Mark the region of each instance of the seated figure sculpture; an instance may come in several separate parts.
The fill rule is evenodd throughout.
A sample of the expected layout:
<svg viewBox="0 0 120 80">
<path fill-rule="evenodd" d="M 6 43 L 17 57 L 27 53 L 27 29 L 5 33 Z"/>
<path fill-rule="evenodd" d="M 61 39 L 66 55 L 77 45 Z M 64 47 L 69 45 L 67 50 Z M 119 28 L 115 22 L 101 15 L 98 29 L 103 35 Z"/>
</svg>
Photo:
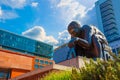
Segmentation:
<svg viewBox="0 0 120 80">
<path fill-rule="evenodd" d="M 102 53 L 102 44 L 107 45 L 108 45 L 108 43 L 103 33 L 96 28 L 97 27 L 87 25 L 83 25 L 82 28 L 79 23 L 75 21 L 72 21 L 68 26 L 68 31 L 71 36 L 71 38 L 75 38 L 73 37 L 77 38 L 75 41 L 71 42 L 68 43 L 68 47 L 70 48 L 74 47 L 76 52 L 76 56 L 84 56 L 88 58 L 100 58 L 100 57 Z"/>
</svg>

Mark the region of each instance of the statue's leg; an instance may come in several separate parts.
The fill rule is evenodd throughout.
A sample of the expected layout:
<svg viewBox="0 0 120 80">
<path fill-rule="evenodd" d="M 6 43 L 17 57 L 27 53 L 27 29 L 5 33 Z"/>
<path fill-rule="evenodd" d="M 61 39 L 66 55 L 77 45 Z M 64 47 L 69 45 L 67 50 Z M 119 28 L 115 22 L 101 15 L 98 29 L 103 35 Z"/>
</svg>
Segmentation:
<svg viewBox="0 0 120 80">
<path fill-rule="evenodd" d="M 100 42 L 99 38 L 94 35 L 92 36 L 93 48 L 93 53 L 95 54 L 93 54 L 96 58 L 99 57 L 100 59 L 102 52 L 102 46 Z"/>
<path fill-rule="evenodd" d="M 71 54 L 71 48 L 70 48 L 67 55 L 66 60 L 68 60 Z"/>
<path fill-rule="evenodd" d="M 85 51 L 81 46 L 77 45 L 76 44 L 75 49 L 76 56 L 85 56 Z"/>
</svg>

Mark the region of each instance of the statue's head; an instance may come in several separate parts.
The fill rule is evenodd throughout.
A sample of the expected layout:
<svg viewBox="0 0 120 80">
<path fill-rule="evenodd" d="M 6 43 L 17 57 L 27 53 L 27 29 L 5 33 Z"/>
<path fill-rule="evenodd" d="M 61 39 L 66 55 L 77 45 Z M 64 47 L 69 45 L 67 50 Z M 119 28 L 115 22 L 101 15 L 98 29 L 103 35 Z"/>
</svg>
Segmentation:
<svg viewBox="0 0 120 80">
<path fill-rule="evenodd" d="M 79 23 L 75 21 L 72 21 L 68 26 L 68 31 L 72 37 L 77 37 L 79 33 L 81 27 Z"/>
</svg>

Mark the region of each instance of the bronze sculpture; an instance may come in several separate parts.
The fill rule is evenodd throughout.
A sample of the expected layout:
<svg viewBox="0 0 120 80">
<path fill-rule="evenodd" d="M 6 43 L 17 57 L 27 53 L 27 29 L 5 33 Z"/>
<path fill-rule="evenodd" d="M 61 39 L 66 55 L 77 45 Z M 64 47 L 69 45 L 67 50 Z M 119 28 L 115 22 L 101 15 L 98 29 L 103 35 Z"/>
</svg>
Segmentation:
<svg viewBox="0 0 120 80">
<path fill-rule="evenodd" d="M 103 44 L 108 46 L 108 43 L 103 33 L 95 27 L 94 26 L 84 25 L 81 27 L 79 23 L 75 21 L 72 21 L 68 26 L 68 31 L 71 36 L 71 38 L 75 38 L 77 39 L 72 42 L 69 42 L 68 45 L 70 48 L 74 47 L 76 52 L 76 56 L 85 56 L 89 58 L 96 58 L 100 57 L 101 53 L 102 55 L 102 51 L 103 47 L 102 46 Z"/>
</svg>

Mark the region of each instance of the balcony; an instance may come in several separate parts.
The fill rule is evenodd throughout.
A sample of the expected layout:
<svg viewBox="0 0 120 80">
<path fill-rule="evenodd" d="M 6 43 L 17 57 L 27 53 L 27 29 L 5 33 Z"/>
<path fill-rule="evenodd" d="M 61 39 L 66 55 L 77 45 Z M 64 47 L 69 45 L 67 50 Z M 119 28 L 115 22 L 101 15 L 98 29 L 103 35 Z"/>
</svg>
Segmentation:
<svg viewBox="0 0 120 80">
<path fill-rule="evenodd" d="M 115 18 L 114 14 L 109 14 L 109 15 L 102 17 L 102 21 L 104 21 L 104 22 L 110 19 L 115 19 Z"/>
<path fill-rule="evenodd" d="M 114 14 L 112 9 L 110 9 L 106 11 L 102 13 L 101 12 L 102 17 L 104 17 L 110 14 Z"/>
<path fill-rule="evenodd" d="M 113 24 L 115 24 L 116 23 L 114 19 L 111 19 L 105 22 L 103 22 L 103 26 L 107 26 Z"/>
<path fill-rule="evenodd" d="M 102 13 L 103 12 L 104 12 L 110 9 L 113 10 L 113 7 L 110 5 L 109 5 L 105 7 L 100 9 Z"/>
<path fill-rule="evenodd" d="M 105 26 L 104 29 L 106 31 L 113 29 L 114 29 L 118 30 L 117 29 L 115 24 L 110 24 L 112 25 Z"/>
<path fill-rule="evenodd" d="M 109 0 L 106 1 L 100 5 L 100 8 L 104 8 L 105 7 L 108 5 L 112 5 L 111 1 Z"/>
</svg>

